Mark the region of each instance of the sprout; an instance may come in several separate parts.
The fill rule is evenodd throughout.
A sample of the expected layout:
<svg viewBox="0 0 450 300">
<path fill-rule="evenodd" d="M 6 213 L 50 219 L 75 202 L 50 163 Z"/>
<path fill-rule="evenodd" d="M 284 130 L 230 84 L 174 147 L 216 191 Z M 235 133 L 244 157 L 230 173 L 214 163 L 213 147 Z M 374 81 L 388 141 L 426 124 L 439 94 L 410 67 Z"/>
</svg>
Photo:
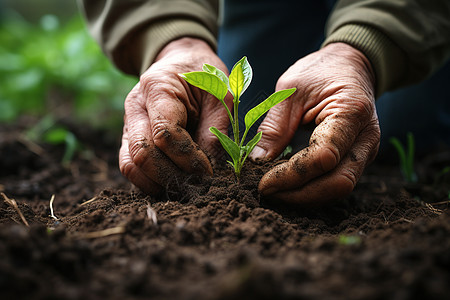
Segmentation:
<svg viewBox="0 0 450 300">
<path fill-rule="evenodd" d="M 260 140 L 262 136 L 262 132 L 258 132 L 253 138 L 244 145 L 248 132 L 252 125 L 271 108 L 277 104 L 283 101 L 294 93 L 296 89 L 294 88 L 282 90 L 275 92 L 262 102 L 247 112 L 244 119 L 245 123 L 245 130 L 241 139 L 238 118 L 238 109 L 240 98 L 250 84 L 253 75 L 251 66 L 245 56 L 236 63 L 232 69 L 229 78 L 220 70 L 213 66 L 206 64 L 203 65 L 203 71 L 185 73 L 180 75 L 189 83 L 209 93 L 217 98 L 225 108 L 231 123 L 233 132 L 234 140 L 229 137 L 214 127 L 210 127 L 210 131 L 216 135 L 223 147 L 230 156 L 233 161 L 228 161 L 233 167 L 237 178 L 239 178 L 243 164 L 248 156 Z M 224 99 L 229 91 L 233 97 L 233 115 L 225 103 Z"/>
<path fill-rule="evenodd" d="M 406 181 L 411 183 L 413 182 L 417 182 L 417 176 L 414 170 L 414 156 L 415 148 L 414 137 L 412 133 L 408 131 L 407 136 L 407 142 L 406 149 L 398 139 L 394 137 L 390 138 L 390 143 L 394 146 L 397 151 L 400 161 L 400 167 L 402 174 Z"/>
</svg>

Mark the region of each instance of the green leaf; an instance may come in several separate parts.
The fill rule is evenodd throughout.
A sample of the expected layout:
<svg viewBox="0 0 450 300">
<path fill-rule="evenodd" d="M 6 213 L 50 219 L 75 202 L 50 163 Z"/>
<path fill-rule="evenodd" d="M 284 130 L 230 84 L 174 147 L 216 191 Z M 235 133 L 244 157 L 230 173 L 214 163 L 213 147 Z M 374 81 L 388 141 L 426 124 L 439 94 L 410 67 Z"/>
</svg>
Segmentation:
<svg viewBox="0 0 450 300">
<path fill-rule="evenodd" d="M 228 77 L 224 72 L 217 68 L 213 66 L 208 64 L 204 64 L 203 67 L 203 71 L 215 75 L 221 79 L 227 86 L 229 89 L 229 81 Z"/>
<path fill-rule="evenodd" d="M 261 139 L 262 137 L 262 131 L 260 131 L 249 141 L 245 147 L 246 149 L 246 157 L 252 152 L 254 148 Z"/>
<path fill-rule="evenodd" d="M 287 89 L 279 91 L 274 93 L 265 100 L 247 112 L 245 116 L 245 120 L 246 130 L 247 130 L 263 115 L 271 108 L 277 104 L 281 102 L 290 96 L 295 92 L 296 88 L 290 88 L 292 89 Z"/>
<path fill-rule="evenodd" d="M 234 163 L 239 162 L 240 156 L 240 150 L 238 145 L 226 135 L 221 132 L 216 128 L 214 127 L 210 127 L 209 129 L 212 133 L 216 135 L 223 147 L 230 156 L 232 159 Z"/>
<path fill-rule="evenodd" d="M 207 72 L 199 71 L 197 72 L 191 72 L 182 74 L 178 74 L 182 77 L 189 83 L 211 94 L 217 98 L 222 101 L 225 97 L 227 93 L 227 85 L 216 75 Z"/>
<path fill-rule="evenodd" d="M 339 244 L 348 246 L 349 245 L 357 245 L 361 243 L 361 239 L 359 236 L 351 235 L 340 235 L 338 240 Z"/>
<path fill-rule="evenodd" d="M 77 149 L 78 141 L 75 135 L 71 132 L 64 128 L 57 127 L 50 130 L 45 134 L 44 139 L 46 142 L 55 145 L 61 144 L 65 144 L 65 151 L 62 159 L 62 163 L 66 165 L 70 163 Z"/>
<path fill-rule="evenodd" d="M 44 141 L 50 144 L 55 145 L 61 144 L 65 143 L 66 138 L 68 135 L 68 130 L 64 129 L 65 128 L 56 127 L 47 131 L 44 137 Z"/>
<path fill-rule="evenodd" d="M 232 69 L 231 73 L 229 77 L 229 81 L 230 91 L 237 100 L 242 94 L 243 94 L 250 84 L 253 76 L 252 69 L 245 56 L 236 63 Z"/>
<path fill-rule="evenodd" d="M 404 177 L 406 181 L 411 182 L 417 182 L 417 176 L 414 171 L 414 138 L 412 133 L 408 132 L 407 137 L 407 148 L 404 147 L 400 140 L 395 137 L 391 137 L 389 140 L 390 142 L 395 148 L 399 157 L 400 163 L 400 168 Z"/>
</svg>

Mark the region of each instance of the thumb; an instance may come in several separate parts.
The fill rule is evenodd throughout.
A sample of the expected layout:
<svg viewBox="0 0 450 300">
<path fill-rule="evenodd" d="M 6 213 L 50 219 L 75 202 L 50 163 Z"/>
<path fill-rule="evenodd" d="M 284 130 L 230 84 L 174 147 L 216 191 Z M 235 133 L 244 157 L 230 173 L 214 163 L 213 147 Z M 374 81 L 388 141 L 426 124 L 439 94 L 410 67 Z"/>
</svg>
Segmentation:
<svg viewBox="0 0 450 300">
<path fill-rule="evenodd" d="M 270 109 L 267 115 L 257 130 L 263 132 L 261 140 L 249 156 L 253 160 L 261 159 L 268 160 L 272 160 L 279 156 L 291 141 L 299 125 L 300 118 L 292 116 L 294 112 L 293 105 L 293 100 L 287 99 Z"/>
<path fill-rule="evenodd" d="M 228 128 L 231 123 L 226 110 L 221 103 L 221 102 L 212 96 L 209 96 L 208 100 L 203 102 L 196 134 L 196 138 L 197 142 L 202 149 L 214 158 L 216 158 L 223 154 L 223 150 L 218 139 L 209 129 L 209 128 L 213 126 L 223 133 L 228 135 Z M 227 94 L 224 100 L 231 112 L 233 100 L 231 94 Z"/>
</svg>

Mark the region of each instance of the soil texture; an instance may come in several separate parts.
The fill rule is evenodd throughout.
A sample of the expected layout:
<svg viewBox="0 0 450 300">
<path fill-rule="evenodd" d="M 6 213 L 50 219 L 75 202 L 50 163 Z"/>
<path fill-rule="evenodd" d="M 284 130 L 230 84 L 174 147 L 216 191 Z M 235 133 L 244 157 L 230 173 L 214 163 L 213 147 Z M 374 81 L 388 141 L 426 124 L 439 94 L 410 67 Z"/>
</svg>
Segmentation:
<svg viewBox="0 0 450 300">
<path fill-rule="evenodd" d="M 184 182 L 173 182 L 161 197 L 152 197 L 139 192 L 122 177 L 117 167 L 118 136 L 111 138 L 108 134 L 68 126 L 84 147 L 67 166 L 60 163 L 65 147 L 31 142 L 22 135 L 33 123 L 26 118 L 15 124 L 0 126 L 0 299 L 450 299 L 450 171 L 450 149 L 441 149 L 419 158 L 416 165 L 419 182 L 413 185 L 404 183 L 396 161 L 377 161 L 368 168 L 351 195 L 327 207 L 311 209 L 283 206 L 259 197 L 256 186 L 269 165 L 245 164 L 241 181 L 237 183 L 230 169 L 217 170 L 211 178 L 190 178 Z"/>
</svg>

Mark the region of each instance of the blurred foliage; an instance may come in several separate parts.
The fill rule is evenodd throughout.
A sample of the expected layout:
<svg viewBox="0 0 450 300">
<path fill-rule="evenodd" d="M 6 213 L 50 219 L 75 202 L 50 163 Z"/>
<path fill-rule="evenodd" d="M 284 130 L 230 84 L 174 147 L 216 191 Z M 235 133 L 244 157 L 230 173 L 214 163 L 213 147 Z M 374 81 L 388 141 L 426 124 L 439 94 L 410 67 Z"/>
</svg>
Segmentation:
<svg viewBox="0 0 450 300">
<path fill-rule="evenodd" d="M 122 123 L 123 109 L 123 103 L 127 94 L 137 82 L 137 78 L 126 76 L 115 69 L 86 31 L 84 20 L 79 15 L 62 25 L 57 17 L 53 15 L 44 15 L 37 26 L 17 17 L 3 18 L 0 23 L 0 122 L 14 121 L 20 114 L 31 114 L 39 116 L 50 114 L 60 117 L 69 118 L 81 123 L 87 122 L 92 126 L 104 128 L 119 129 Z"/>
<path fill-rule="evenodd" d="M 89 153 L 84 146 L 70 130 L 61 125 L 57 124 L 53 117 L 49 115 L 46 115 L 32 127 L 25 132 L 24 138 L 35 143 L 44 143 L 56 146 L 61 145 L 65 146 L 65 150 L 61 160 L 62 166 L 69 167 L 74 156 L 77 152 L 86 154 Z"/>
</svg>

